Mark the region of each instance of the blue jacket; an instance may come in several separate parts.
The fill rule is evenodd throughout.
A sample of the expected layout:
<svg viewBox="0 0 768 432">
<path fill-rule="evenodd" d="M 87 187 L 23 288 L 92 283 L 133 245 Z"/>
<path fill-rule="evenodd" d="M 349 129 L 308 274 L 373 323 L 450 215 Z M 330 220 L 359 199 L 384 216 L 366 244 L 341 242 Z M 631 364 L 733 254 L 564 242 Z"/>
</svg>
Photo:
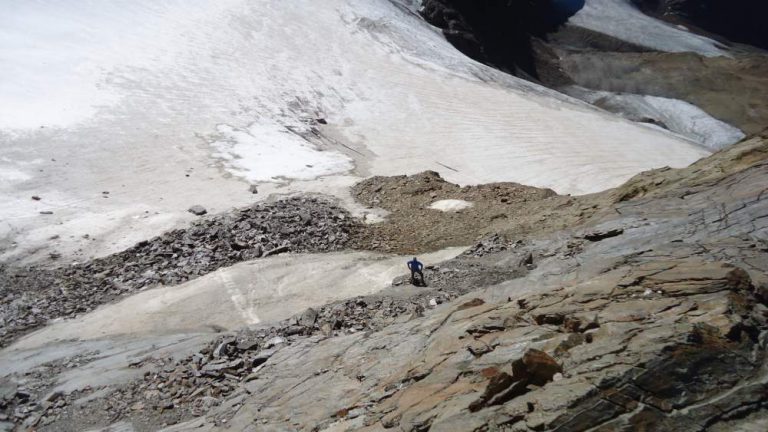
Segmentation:
<svg viewBox="0 0 768 432">
<path fill-rule="evenodd" d="M 412 271 L 421 271 L 423 268 L 423 264 L 417 260 L 413 259 L 415 260 L 408 261 L 407 266 L 408 264 L 408 268 Z"/>
</svg>

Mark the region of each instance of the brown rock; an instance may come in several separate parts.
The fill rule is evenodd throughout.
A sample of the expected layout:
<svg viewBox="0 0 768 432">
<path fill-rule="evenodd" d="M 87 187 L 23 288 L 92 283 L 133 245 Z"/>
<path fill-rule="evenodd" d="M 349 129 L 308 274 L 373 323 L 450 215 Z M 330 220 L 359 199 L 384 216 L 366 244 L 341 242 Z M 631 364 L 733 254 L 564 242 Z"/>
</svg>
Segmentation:
<svg viewBox="0 0 768 432">
<path fill-rule="evenodd" d="M 522 359 L 516 360 L 512 365 L 514 375 L 517 379 L 526 380 L 532 384 L 541 386 L 551 381 L 554 374 L 562 372 L 562 367 L 550 356 L 544 352 L 530 348 L 524 355 Z"/>
</svg>

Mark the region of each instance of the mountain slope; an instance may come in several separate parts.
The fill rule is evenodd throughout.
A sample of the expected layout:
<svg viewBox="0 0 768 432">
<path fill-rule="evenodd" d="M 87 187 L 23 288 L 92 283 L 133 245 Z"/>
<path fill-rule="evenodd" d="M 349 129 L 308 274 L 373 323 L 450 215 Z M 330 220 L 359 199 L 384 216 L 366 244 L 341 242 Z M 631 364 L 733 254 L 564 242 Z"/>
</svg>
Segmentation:
<svg viewBox="0 0 768 432">
<path fill-rule="evenodd" d="M 763 133 L 683 169 L 660 169 L 640 174 L 618 188 L 541 207 L 540 199 L 516 204 L 530 209 L 528 218 L 503 220 L 497 227 L 505 235 L 488 237 L 454 259 L 428 266 L 426 273 L 429 288 L 412 287 L 397 277 L 391 287 L 372 295 L 331 302 L 283 321 L 254 325 L 215 337 L 175 330 L 175 334 L 110 335 L 100 338 L 55 340 L 56 328 L 67 330 L 67 323 L 56 324 L 3 350 L 0 357 L 23 377 L 24 386 L 45 401 L 39 409 L 21 397 L 12 397 L 7 408 L 41 431 L 109 427 L 130 430 L 272 430 L 483 430 L 502 428 L 521 431 L 634 430 L 760 430 L 768 419 L 765 343 L 768 324 L 768 134 Z M 405 195 L 420 192 L 420 176 L 398 180 Z M 100 322 L 109 311 L 121 312 L 119 304 L 100 309 L 78 320 Z M 328 287 L 319 279 L 317 289 L 334 289 L 333 280 Z M 466 230 L 478 223 L 466 218 Z M 551 230 L 563 221 L 569 228 Z M 546 223 L 527 225 L 538 218 Z"/>
<path fill-rule="evenodd" d="M 606 195 L 616 201 L 587 224 L 546 237 L 533 237 L 523 246 L 474 258 L 475 266 L 505 266 L 530 253 L 534 268 L 527 276 L 478 290 L 436 308 L 373 331 L 294 337 L 265 363 L 233 397 L 206 417 L 167 430 L 220 430 L 225 428 L 267 430 L 486 430 L 498 427 L 521 431 L 538 430 L 759 430 L 768 420 L 765 396 L 768 384 L 765 351 L 768 276 L 768 210 L 765 189 L 768 172 L 768 137 L 757 137 L 685 169 L 648 172 Z M 249 356 L 234 350 L 229 359 Z M 336 320 L 354 319 L 337 312 Z M 174 372 L 184 374 L 183 364 Z"/>
<path fill-rule="evenodd" d="M 0 198 L 7 204 L 0 211 L 0 246 L 6 259 L 45 259 L 51 252 L 71 261 L 115 252 L 194 218 L 185 211 L 197 203 L 214 212 L 249 204 L 274 192 L 324 191 L 348 200 L 347 187 L 367 175 L 410 174 L 430 169 L 461 185 L 510 180 L 576 195 L 615 186 L 641 170 L 664 166 L 684 166 L 709 152 L 669 133 L 622 120 L 551 91 L 468 60 L 411 10 L 411 3 L 355 0 L 275 2 L 231 0 L 213 3 L 201 0 L 193 2 L 141 2 L 70 5 L 57 2 L 13 2 L 13 14 L 2 14 L 0 58 L 6 67 L 0 68 L 0 179 Z M 249 183 L 260 183 L 257 197 L 247 191 Z"/>
</svg>

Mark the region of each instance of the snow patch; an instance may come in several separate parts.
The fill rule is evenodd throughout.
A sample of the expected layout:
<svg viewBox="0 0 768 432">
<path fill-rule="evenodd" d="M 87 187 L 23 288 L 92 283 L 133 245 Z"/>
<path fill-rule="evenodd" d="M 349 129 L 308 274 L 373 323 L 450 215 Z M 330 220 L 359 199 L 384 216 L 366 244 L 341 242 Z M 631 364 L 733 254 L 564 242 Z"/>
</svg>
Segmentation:
<svg viewBox="0 0 768 432">
<path fill-rule="evenodd" d="M 445 212 L 457 212 L 469 208 L 473 207 L 473 203 L 468 201 L 456 199 L 447 199 L 433 202 L 429 207 L 430 209 L 437 210 Z"/>
<path fill-rule="evenodd" d="M 670 24 L 665 23 L 647 15 L 632 5 L 630 0 L 586 0 L 585 6 L 569 20 L 568 24 L 605 34 L 615 38 L 651 49 L 668 52 L 694 52 L 708 57 L 723 56 L 728 56 L 722 45 L 711 39 L 688 32 Z"/>
<path fill-rule="evenodd" d="M 563 90 L 573 96 L 635 121 L 653 120 L 663 127 L 700 144 L 712 150 L 719 150 L 742 140 L 746 135 L 739 129 L 715 118 L 691 103 L 676 99 L 634 94 L 620 94 L 603 91 L 595 91 L 575 86 Z"/>
<path fill-rule="evenodd" d="M 321 151 L 297 134 L 280 125 L 261 122 L 252 125 L 246 129 L 240 130 L 228 125 L 219 125 L 217 129 L 222 138 L 210 144 L 218 151 L 213 156 L 221 159 L 228 171 L 251 182 L 278 181 L 282 179 L 308 180 L 327 175 L 341 173 L 353 168 L 352 161 L 344 155 L 333 151 Z"/>
<path fill-rule="evenodd" d="M 741 130 L 715 118 L 696 106 L 685 101 L 668 98 L 649 96 L 642 96 L 642 100 L 633 106 L 639 113 L 646 112 L 650 115 L 656 114 L 664 123 L 669 130 L 678 133 L 702 144 L 709 149 L 718 150 L 740 141 L 746 136 Z M 631 98 L 627 105 L 632 106 Z"/>
</svg>

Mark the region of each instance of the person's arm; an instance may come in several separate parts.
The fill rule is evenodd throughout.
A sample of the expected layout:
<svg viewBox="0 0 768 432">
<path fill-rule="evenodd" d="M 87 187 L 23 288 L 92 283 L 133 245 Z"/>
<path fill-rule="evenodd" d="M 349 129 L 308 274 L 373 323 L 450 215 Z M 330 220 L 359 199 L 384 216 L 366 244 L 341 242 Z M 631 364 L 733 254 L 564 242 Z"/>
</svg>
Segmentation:
<svg viewBox="0 0 768 432">
<path fill-rule="evenodd" d="M 412 264 L 409 260 L 409 262 L 407 262 L 407 266 L 409 270 L 413 270 L 412 268 Z"/>
</svg>

